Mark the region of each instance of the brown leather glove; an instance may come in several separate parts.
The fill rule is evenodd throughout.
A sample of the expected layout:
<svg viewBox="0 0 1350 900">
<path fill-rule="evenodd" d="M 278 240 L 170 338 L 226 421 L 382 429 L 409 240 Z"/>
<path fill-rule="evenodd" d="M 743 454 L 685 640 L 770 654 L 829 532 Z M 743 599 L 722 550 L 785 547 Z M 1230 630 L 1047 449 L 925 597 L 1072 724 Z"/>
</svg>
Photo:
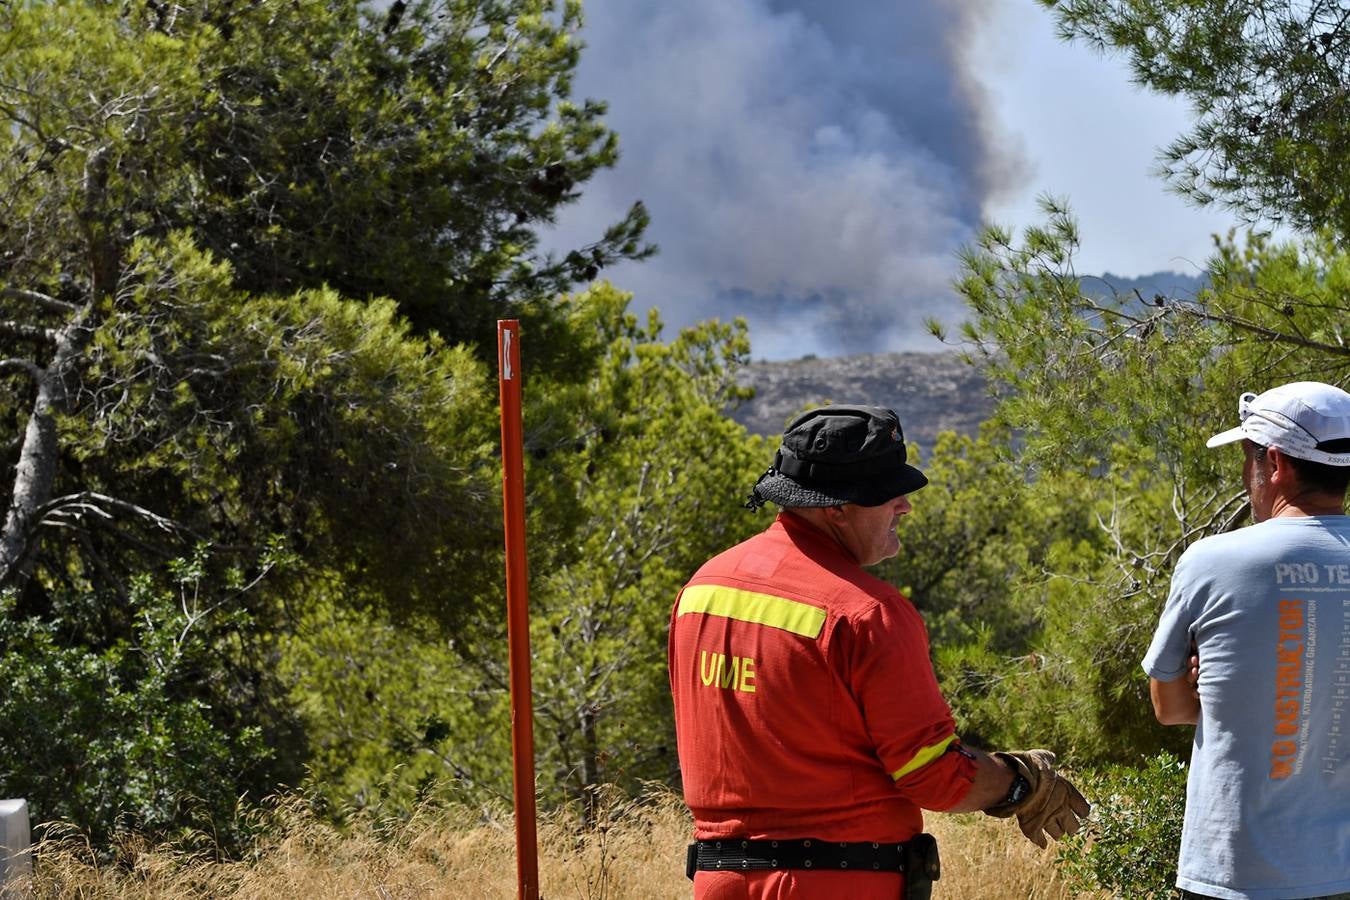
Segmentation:
<svg viewBox="0 0 1350 900">
<path fill-rule="evenodd" d="M 1003 803 L 985 810 L 988 815 L 999 817 L 1016 816 L 1022 832 L 1034 843 L 1043 848 L 1047 846 L 1045 834 L 1056 840 L 1067 834 L 1076 833 L 1091 810 L 1089 803 L 1073 785 L 1054 770 L 1056 758 L 1052 752 L 1040 748 L 1027 751 L 999 752 L 992 754 L 1009 765 L 1014 772 L 1025 778 L 1030 786 L 1028 794 L 1015 804 Z"/>
</svg>

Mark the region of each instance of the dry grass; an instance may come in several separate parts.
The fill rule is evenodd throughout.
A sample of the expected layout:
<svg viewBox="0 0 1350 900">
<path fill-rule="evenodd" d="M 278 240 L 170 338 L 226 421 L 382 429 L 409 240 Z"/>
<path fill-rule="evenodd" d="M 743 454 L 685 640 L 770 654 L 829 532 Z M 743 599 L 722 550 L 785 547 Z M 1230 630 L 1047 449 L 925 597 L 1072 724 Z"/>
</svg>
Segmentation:
<svg viewBox="0 0 1350 900">
<path fill-rule="evenodd" d="M 203 853 L 123 843 L 120 865 L 100 863 L 87 846 L 71 835 L 39 845 L 36 878 L 15 896 L 55 900 L 119 898 L 222 898 L 284 900 L 443 898 L 512 898 L 516 897 L 514 833 L 509 815 L 461 807 L 430 809 L 394 824 L 362 819 L 341 832 L 314 816 L 305 803 L 292 799 L 273 810 L 267 838 L 243 861 L 218 861 Z M 664 792 L 639 803 L 619 800 L 606 804 L 596 828 L 581 832 L 572 816 L 553 815 L 541 822 L 539 833 L 541 894 L 547 900 L 661 900 L 691 897 L 690 886 L 683 873 L 684 849 L 691 825 L 679 798 Z M 1053 851 L 1041 851 L 1023 839 L 1012 823 L 977 816 L 930 816 L 929 828 L 940 840 L 944 875 L 933 891 L 936 900 L 1068 900 L 1072 896 L 1052 867 Z"/>
</svg>

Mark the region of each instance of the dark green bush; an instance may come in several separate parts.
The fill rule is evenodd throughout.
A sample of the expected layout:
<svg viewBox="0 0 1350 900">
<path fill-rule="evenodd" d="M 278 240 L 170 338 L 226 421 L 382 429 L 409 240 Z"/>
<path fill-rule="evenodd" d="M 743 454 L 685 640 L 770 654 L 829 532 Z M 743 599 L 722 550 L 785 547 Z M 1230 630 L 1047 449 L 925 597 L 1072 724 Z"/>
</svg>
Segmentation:
<svg viewBox="0 0 1350 900">
<path fill-rule="evenodd" d="M 205 830 L 220 847 L 231 847 L 236 836 L 228 833 L 241 793 L 257 799 L 275 787 L 280 770 L 274 744 L 284 744 L 287 714 L 275 701 L 282 695 L 267 670 L 266 639 L 240 601 L 241 589 L 207 593 L 202 581 L 203 556 L 171 565 L 167 579 L 136 578 L 129 595 L 73 592 L 57 596 L 47 617 L 19 614 L 13 593 L 0 594 L 0 749 L 0 794 L 28 799 L 35 823 L 61 822 L 87 835 L 96 846 L 105 846 L 118 831 L 133 830 L 154 839 Z"/>
</svg>

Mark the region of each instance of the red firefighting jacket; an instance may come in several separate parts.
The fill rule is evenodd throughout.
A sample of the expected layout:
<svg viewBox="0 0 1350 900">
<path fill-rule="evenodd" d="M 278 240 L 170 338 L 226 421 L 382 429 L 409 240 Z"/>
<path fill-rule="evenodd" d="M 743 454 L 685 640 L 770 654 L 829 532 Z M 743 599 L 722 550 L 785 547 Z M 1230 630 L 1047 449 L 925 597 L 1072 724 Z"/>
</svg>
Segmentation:
<svg viewBox="0 0 1350 900">
<path fill-rule="evenodd" d="M 819 838 L 830 841 L 902 842 L 923 830 L 921 808 L 944 810 L 961 800 L 974 782 L 975 764 L 966 754 L 946 752 L 955 746 L 954 723 L 931 668 L 926 630 L 916 610 L 900 592 L 867 572 L 833 539 L 791 513 L 781 513 L 769 529 L 707 562 L 681 591 L 672 614 L 669 636 L 669 667 L 684 793 L 695 820 L 695 838 Z M 843 873 L 761 873 L 791 879 L 827 877 Z"/>
</svg>

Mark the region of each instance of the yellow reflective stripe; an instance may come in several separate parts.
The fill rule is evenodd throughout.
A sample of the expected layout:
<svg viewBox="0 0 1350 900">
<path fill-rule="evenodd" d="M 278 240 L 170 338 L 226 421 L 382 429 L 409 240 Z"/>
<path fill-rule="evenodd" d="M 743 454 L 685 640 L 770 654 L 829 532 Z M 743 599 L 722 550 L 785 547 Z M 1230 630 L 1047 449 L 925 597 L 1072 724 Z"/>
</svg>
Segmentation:
<svg viewBox="0 0 1350 900">
<path fill-rule="evenodd" d="M 899 769 L 892 773 L 892 778 L 897 781 L 932 761 L 946 752 L 947 748 L 955 739 L 955 735 L 951 735 L 936 744 L 922 749 L 907 763 Z"/>
<path fill-rule="evenodd" d="M 680 596 L 677 617 L 692 613 L 700 613 L 773 627 L 814 639 L 820 635 L 826 618 L 825 610 L 808 604 L 780 597 L 717 585 L 695 585 L 686 588 Z"/>
</svg>

